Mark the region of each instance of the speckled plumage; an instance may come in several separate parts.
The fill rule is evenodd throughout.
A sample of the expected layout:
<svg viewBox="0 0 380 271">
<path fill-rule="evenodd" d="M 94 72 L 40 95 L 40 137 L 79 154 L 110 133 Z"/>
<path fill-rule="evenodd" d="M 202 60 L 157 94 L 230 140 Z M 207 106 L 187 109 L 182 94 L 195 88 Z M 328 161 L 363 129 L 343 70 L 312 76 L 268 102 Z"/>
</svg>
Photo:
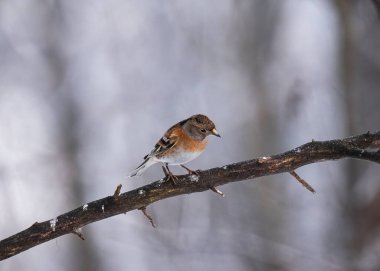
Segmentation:
<svg viewBox="0 0 380 271">
<path fill-rule="evenodd" d="M 198 114 L 192 116 L 189 118 L 179 122 L 168 129 L 164 135 L 156 144 L 152 151 L 144 157 L 144 162 L 129 175 L 130 177 L 139 175 L 143 172 L 150 166 L 158 162 L 160 162 L 171 165 L 183 165 L 199 156 L 204 150 L 208 141 L 207 136 L 211 134 L 220 137 L 215 127 L 215 124 L 205 115 Z"/>
</svg>

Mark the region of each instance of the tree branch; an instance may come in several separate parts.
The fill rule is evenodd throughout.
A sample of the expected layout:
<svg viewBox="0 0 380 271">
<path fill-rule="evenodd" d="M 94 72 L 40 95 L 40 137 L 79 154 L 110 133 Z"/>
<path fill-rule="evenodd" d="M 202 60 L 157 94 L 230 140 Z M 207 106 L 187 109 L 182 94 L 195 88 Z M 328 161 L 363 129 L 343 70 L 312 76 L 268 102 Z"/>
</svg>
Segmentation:
<svg viewBox="0 0 380 271">
<path fill-rule="evenodd" d="M 169 181 L 160 180 L 133 190 L 120 194 L 120 187 L 118 187 L 113 195 L 91 202 L 50 220 L 34 224 L 30 227 L 10 237 L 0 241 L 0 260 L 4 260 L 30 248 L 63 235 L 73 233 L 83 238 L 79 231 L 83 226 L 106 218 L 138 209 L 144 211 L 147 206 L 159 200 L 184 194 L 206 191 L 216 187 L 227 183 L 240 181 L 270 175 L 287 172 L 293 175 L 295 169 L 308 164 L 329 160 L 335 160 L 343 158 L 353 158 L 380 163 L 380 151 L 375 149 L 380 148 L 380 131 L 373 133 L 368 133 L 339 140 L 321 141 L 313 141 L 281 154 L 236 163 L 203 171 L 198 171 L 196 175 L 184 175 L 178 176 L 178 180 L 176 185 Z"/>
</svg>

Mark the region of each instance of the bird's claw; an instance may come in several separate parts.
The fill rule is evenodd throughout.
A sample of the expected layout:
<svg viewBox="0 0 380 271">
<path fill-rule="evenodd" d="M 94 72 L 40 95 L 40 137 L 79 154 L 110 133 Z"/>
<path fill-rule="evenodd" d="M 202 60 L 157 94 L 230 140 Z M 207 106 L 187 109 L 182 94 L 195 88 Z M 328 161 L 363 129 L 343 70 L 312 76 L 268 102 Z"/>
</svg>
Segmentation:
<svg viewBox="0 0 380 271">
<path fill-rule="evenodd" d="M 175 185 L 177 185 L 178 177 L 172 173 L 169 169 L 164 167 L 163 165 L 162 168 L 164 172 L 165 176 L 168 182 L 169 181 L 173 181 L 171 182 Z"/>
<path fill-rule="evenodd" d="M 187 170 L 189 175 L 195 175 L 199 176 L 199 173 L 196 171 L 194 171 L 181 164 L 180 166 Z"/>
</svg>

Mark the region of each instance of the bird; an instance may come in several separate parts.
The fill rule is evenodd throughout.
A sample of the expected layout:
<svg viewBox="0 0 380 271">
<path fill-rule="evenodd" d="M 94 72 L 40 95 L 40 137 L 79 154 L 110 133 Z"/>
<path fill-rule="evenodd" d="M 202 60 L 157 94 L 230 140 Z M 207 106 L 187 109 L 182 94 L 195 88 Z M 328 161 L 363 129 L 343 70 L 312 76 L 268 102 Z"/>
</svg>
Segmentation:
<svg viewBox="0 0 380 271">
<path fill-rule="evenodd" d="M 154 164 L 160 162 L 164 164 L 163 169 L 165 175 L 175 183 L 178 178 L 170 171 L 168 165 L 178 165 L 187 170 L 189 174 L 199 174 L 183 165 L 198 157 L 205 149 L 208 142 L 208 136 L 213 135 L 217 137 L 221 137 L 217 130 L 213 121 L 203 114 L 197 114 L 177 123 L 168 129 L 155 145 L 153 149 L 142 159 L 144 159 L 143 163 L 130 173 L 129 177 L 139 176 L 147 169 Z"/>
</svg>

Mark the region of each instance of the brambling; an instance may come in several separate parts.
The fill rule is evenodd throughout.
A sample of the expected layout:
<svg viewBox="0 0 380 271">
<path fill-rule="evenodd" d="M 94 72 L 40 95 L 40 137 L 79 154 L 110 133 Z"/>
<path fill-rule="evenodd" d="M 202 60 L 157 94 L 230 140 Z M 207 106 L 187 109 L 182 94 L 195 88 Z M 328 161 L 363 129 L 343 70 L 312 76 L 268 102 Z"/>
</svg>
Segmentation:
<svg viewBox="0 0 380 271">
<path fill-rule="evenodd" d="M 151 152 L 144 157 L 144 162 L 133 171 L 131 173 L 129 177 L 140 175 L 148 168 L 152 165 L 159 162 L 164 163 L 163 169 L 166 176 L 174 182 L 177 178 L 169 169 L 168 165 L 179 165 L 187 170 L 190 174 L 197 173 L 182 165 L 198 157 L 205 149 L 208 142 L 207 136 L 210 135 L 220 136 L 213 123 L 206 115 L 198 114 L 177 123 L 167 130 L 163 137 L 158 141 Z"/>
</svg>

